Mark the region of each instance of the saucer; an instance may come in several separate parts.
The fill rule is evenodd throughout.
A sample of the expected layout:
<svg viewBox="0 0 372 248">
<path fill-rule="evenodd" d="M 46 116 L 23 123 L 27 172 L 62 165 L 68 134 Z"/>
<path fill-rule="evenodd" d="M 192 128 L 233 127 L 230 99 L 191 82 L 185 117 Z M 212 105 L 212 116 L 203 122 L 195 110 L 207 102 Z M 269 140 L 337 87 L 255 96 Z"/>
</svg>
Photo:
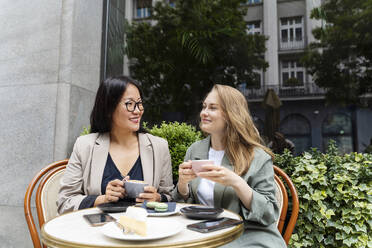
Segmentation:
<svg viewBox="0 0 372 248">
<path fill-rule="evenodd" d="M 184 207 L 180 209 L 180 212 L 188 218 L 193 219 L 214 219 L 218 217 L 224 210 L 221 208 L 217 208 L 205 206 L 187 206 L 189 207 Z"/>
</svg>

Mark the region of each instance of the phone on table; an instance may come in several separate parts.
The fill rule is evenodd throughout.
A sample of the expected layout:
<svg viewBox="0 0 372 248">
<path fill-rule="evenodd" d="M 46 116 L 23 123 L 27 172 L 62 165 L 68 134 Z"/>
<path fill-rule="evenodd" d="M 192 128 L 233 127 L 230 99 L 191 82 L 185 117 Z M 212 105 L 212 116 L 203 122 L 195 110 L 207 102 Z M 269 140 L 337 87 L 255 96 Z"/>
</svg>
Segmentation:
<svg viewBox="0 0 372 248">
<path fill-rule="evenodd" d="M 217 219 L 204 221 L 192 224 L 187 225 L 187 228 L 191 230 L 196 231 L 203 233 L 206 233 L 216 231 L 222 229 L 227 228 L 243 223 L 243 221 L 225 217 L 223 218 L 219 218 Z"/>
<path fill-rule="evenodd" d="M 93 226 L 100 226 L 112 221 L 114 222 L 117 220 L 110 215 L 106 213 L 98 213 L 96 214 L 91 214 L 83 215 L 84 218 Z"/>
</svg>

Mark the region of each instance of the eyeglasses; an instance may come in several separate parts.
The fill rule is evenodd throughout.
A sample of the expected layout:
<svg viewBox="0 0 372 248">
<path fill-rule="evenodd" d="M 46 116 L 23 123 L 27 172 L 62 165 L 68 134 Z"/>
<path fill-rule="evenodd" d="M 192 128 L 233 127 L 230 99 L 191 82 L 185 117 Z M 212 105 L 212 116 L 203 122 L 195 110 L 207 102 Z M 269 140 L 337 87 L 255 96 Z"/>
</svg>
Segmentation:
<svg viewBox="0 0 372 248">
<path fill-rule="evenodd" d="M 144 109 L 142 101 L 134 102 L 136 101 L 129 100 L 131 101 L 123 102 L 119 102 L 122 104 L 126 106 L 127 111 L 132 112 L 134 112 L 136 108 L 137 107 L 139 111 L 143 111 Z"/>
</svg>

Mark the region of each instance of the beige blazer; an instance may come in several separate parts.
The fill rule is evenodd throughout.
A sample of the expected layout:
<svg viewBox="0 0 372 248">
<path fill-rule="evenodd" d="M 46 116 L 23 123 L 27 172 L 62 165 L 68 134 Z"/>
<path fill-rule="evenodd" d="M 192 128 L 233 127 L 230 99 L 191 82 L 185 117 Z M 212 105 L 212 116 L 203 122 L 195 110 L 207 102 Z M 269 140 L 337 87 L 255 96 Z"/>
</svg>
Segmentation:
<svg viewBox="0 0 372 248">
<path fill-rule="evenodd" d="M 87 195 L 101 195 L 101 184 L 104 170 L 109 151 L 110 137 L 108 133 L 95 133 L 87 135 L 80 136 L 76 141 L 64 175 L 61 181 L 61 187 L 58 195 L 57 204 L 59 214 L 78 209 L 81 202 Z M 143 133 L 139 133 L 139 145 L 144 181 L 158 189 L 158 193 L 162 193 L 166 195 L 169 201 L 171 200 L 170 192 L 174 187 L 173 182 L 171 160 L 167 141 L 159 137 Z"/>
</svg>

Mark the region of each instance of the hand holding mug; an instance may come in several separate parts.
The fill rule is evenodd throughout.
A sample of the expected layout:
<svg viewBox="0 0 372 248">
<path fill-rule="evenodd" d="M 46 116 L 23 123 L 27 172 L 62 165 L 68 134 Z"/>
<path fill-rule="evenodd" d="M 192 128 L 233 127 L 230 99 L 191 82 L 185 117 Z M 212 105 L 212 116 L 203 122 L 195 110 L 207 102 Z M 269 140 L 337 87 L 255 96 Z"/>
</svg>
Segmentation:
<svg viewBox="0 0 372 248">
<path fill-rule="evenodd" d="M 116 179 L 109 182 L 106 187 L 105 200 L 105 202 L 117 202 L 120 198 L 124 198 L 125 194 L 125 190 L 123 186 L 124 185 L 123 181 L 119 180 L 120 179 Z"/>
<path fill-rule="evenodd" d="M 188 182 L 192 180 L 197 177 L 197 176 L 192 169 L 191 160 L 188 161 L 183 163 L 179 165 L 179 178 L 178 183 L 181 184 L 188 184 Z"/>
<path fill-rule="evenodd" d="M 150 201 L 155 201 L 159 202 L 161 199 L 161 197 L 159 193 L 157 193 L 157 189 L 155 187 L 151 186 L 145 186 L 144 188 L 144 192 L 139 194 L 140 195 L 136 198 L 136 202 L 144 202 L 145 200 Z"/>
</svg>

